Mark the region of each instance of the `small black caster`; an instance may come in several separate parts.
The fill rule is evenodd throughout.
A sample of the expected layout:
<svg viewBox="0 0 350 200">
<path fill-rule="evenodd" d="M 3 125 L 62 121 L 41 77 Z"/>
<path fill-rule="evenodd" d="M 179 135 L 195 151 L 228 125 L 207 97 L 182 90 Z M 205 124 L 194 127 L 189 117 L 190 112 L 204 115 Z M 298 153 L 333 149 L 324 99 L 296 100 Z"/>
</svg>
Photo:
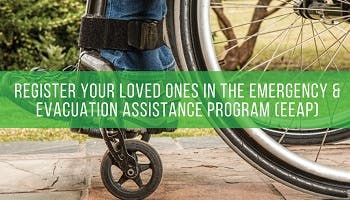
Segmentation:
<svg viewBox="0 0 350 200">
<path fill-rule="evenodd" d="M 111 194 L 120 199 L 127 200 L 134 200 L 143 199 L 151 195 L 157 188 L 161 182 L 163 170 L 160 156 L 154 148 L 145 142 L 138 140 L 125 140 L 124 143 L 128 156 L 131 156 L 133 161 L 126 166 L 118 163 L 109 150 L 106 152 L 102 160 L 101 167 L 101 177 L 104 185 Z"/>
</svg>

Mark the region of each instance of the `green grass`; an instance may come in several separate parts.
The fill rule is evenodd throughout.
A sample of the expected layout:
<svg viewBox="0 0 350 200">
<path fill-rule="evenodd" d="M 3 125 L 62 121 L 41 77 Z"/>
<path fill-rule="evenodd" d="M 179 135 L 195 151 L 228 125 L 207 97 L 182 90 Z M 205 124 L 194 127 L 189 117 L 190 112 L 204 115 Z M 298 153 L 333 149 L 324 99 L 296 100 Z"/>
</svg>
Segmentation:
<svg viewBox="0 0 350 200">
<path fill-rule="evenodd" d="M 213 136 L 217 135 L 217 134 L 214 129 L 200 129 L 196 128 L 198 129 L 178 129 L 176 132 L 172 133 L 164 133 L 160 135 L 157 136 L 162 137 L 170 137 L 174 138 L 181 137 L 192 137 L 209 136 Z"/>
<path fill-rule="evenodd" d="M 82 142 L 87 141 L 88 137 L 84 135 L 73 133 L 68 129 L 0 129 L 0 142 L 4 142 L 27 141 L 77 141 Z M 153 137 L 170 137 L 174 138 L 181 137 L 208 136 L 213 136 L 217 133 L 212 129 L 179 129 L 173 133 L 166 133 L 158 135 L 154 135 Z"/>
<path fill-rule="evenodd" d="M 26 141 L 69 141 L 73 140 L 81 142 L 82 142 L 89 138 L 85 136 L 84 135 L 72 133 L 67 129 L 0 129 L 0 142 Z"/>
</svg>

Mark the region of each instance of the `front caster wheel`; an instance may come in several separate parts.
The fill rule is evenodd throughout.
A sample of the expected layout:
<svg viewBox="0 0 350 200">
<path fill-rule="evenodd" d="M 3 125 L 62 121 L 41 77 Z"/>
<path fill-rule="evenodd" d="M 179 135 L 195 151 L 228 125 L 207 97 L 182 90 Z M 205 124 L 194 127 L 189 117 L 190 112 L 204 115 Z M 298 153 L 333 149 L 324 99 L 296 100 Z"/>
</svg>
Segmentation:
<svg viewBox="0 0 350 200">
<path fill-rule="evenodd" d="M 156 150 L 153 147 L 146 143 L 138 140 L 125 140 L 125 144 L 127 151 L 130 155 L 134 157 L 137 162 L 136 168 L 138 169 L 137 175 L 133 178 L 128 178 L 128 176 L 122 172 L 122 171 L 114 161 L 109 151 L 106 152 L 102 160 L 101 167 L 101 177 L 104 184 L 108 191 L 113 195 L 118 198 L 126 200 L 132 200 L 143 199 L 149 196 L 156 190 L 160 183 L 162 178 L 162 165 L 160 157 Z"/>
</svg>

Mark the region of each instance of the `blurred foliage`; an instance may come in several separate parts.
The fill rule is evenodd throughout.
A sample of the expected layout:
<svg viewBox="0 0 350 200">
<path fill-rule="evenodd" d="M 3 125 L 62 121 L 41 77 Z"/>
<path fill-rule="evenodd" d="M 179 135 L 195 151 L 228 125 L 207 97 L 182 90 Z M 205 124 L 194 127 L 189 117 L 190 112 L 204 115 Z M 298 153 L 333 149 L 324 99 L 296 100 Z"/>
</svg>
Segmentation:
<svg viewBox="0 0 350 200">
<path fill-rule="evenodd" d="M 1 0 L 0 3 L 0 60 L 0 70 L 27 70 L 33 67 L 40 66 L 55 70 L 76 62 L 78 55 L 78 49 L 77 44 L 79 33 L 80 18 L 84 14 L 85 4 L 84 0 L 63 0 L 59 1 L 55 0 Z"/>
<path fill-rule="evenodd" d="M 68 129 L 0 129 L 0 142 L 6 142 L 27 141 L 76 141 L 83 142 L 87 140 L 88 138 L 87 136 L 70 132 L 70 130 Z"/>
<path fill-rule="evenodd" d="M 27 141 L 76 141 L 83 142 L 90 138 L 84 135 L 73 133 L 68 129 L 0 129 L 0 142 L 4 142 Z M 217 135 L 214 129 L 179 129 L 173 133 L 165 133 L 158 135 L 154 135 L 151 137 L 170 137 L 174 138 L 183 137 L 190 137 L 213 136 L 217 136 Z"/>
</svg>

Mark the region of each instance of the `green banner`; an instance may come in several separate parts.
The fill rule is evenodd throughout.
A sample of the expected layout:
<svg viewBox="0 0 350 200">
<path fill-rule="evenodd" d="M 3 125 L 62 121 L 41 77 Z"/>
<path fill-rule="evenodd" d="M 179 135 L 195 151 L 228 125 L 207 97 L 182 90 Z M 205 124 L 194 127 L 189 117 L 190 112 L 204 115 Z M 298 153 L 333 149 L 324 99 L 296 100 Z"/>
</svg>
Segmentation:
<svg viewBox="0 0 350 200">
<path fill-rule="evenodd" d="M 350 128 L 349 118 L 350 102 L 350 90 L 349 86 L 350 72 L 0 72 L 0 128 L 66 128 L 70 127 L 81 128 L 176 128 L 305 128 Z"/>
</svg>

